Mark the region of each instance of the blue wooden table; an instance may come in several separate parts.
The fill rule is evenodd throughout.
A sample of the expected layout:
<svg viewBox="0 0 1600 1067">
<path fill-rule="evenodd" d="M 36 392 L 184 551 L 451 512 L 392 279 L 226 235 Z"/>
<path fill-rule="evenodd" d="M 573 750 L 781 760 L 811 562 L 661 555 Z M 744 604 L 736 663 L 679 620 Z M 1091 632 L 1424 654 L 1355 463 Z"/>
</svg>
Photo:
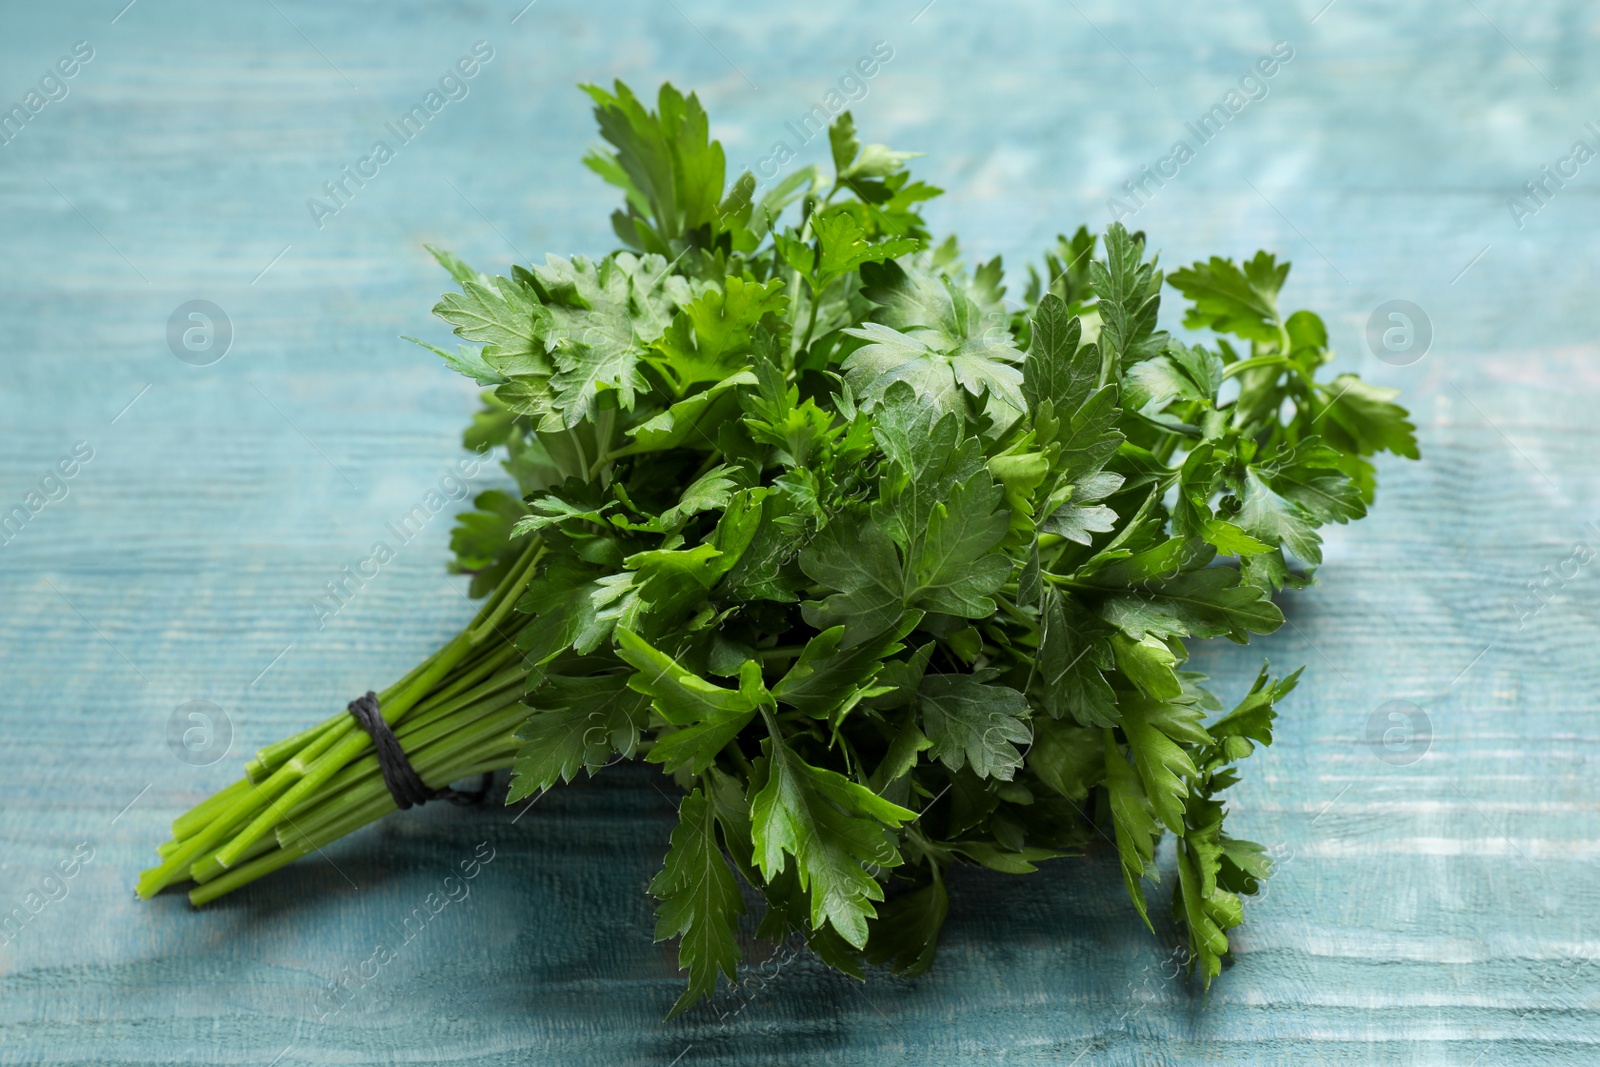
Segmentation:
<svg viewBox="0 0 1600 1067">
<path fill-rule="evenodd" d="M 0 295 L 0 512 L 24 510 L 0 538 L 0 959 L 0 1062 L 159 1064 L 1590 1064 L 1600 1061 L 1600 785 L 1599 465 L 1600 388 L 1600 168 L 1573 145 L 1600 151 L 1600 25 L 1579 2 L 1298 0 L 1294 4 L 845 2 L 766 5 L 707 0 L 597 5 L 559 0 L 470 4 L 103 1 L 7 7 L 0 17 Z M 677 985 L 672 946 L 652 944 L 647 886 L 665 846 L 673 806 L 655 772 L 624 768 L 549 795 L 524 816 L 433 807 L 393 818 L 203 912 L 172 895 L 137 904 L 130 887 L 174 815 L 237 775 L 250 753 L 403 672 L 471 614 L 460 585 L 443 573 L 450 510 L 433 517 L 335 617 L 318 618 L 316 598 L 450 473 L 473 391 L 398 336 L 444 337 L 427 312 L 445 280 L 422 246 L 443 243 L 481 267 L 609 248 L 612 194 L 577 162 L 595 136 L 577 81 L 675 82 L 702 92 L 733 165 L 761 166 L 784 141 L 807 163 L 824 159 L 791 128 L 877 47 L 890 53 L 873 78 L 843 83 L 868 137 L 931 152 L 920 172 L 947 191 L 930 220 L 1019 269 L 1054 233 L 1128 209 L 1171 264 L 1270 247 L 1296 262 L 1285 300 L 1325 314 L 1343 366 L 1405 390 L 1425 452 L 1421 464 L 1387 463 L 1372 519 L 1331 533 L 1322 585 L 1285 600 L 1290 626 L 1249 648 L 1201 646 L 1196 657 L 1224 692 L 1239 693 L 1263 657 L 1310 669 L 1237 797 L 1237 826 L 1275 851 L 1281 870 L 1236 937 L 1237 959 L 1204 1001 L 1172 974 L 1171 943 L 1142 930 L 1106 853 L 1023 877 L 961 873 L 935 971 L 920 980 L 853 983 L 792 952 L 747 967 L 740 993 L 663 1024 Z M 1400 353 L 1368 345 L 1368 319 L 1391 299 L 1417 304 L 1432 338 Z M 400 922 L 472 855 L 491 857 L 461 898 L 403 937 Z M 441 103 L 373 174 L 372 145 L 433 91 Z M 393 959 L 334 994 L 383 944 Z M 1126 200 L 1144 166 L 1174 175 Z M 1195 134 L 1231 90 L 1246 104 Z M 1275 74 L 1244 81 L 1281 41 Z"/>
</svg>

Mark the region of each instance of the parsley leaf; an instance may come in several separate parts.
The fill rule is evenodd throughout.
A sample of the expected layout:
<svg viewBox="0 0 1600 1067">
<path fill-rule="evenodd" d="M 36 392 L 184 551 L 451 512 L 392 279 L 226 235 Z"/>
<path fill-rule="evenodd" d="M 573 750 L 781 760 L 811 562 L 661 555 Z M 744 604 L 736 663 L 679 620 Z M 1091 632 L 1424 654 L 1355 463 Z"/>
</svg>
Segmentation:
<svg viewBox="0 0 1600 1067">
<path fill-rule="evenodd" d="M 616 631 L 619 657 L 637 669 L 628 682 L 631 688 L 651 698 L 652 707 L 665 721 L 678 729 L 659 738 L 647 756 L 651 762 L 664 763 L 669 773 L 689 766 L 697 775 L 705 770 L 723 747 L 755 716 L 757 710 L 772 699 L 761 685 L 758 671 L 742 672 L 739 690 L 730 690 L 709 683 L 620 625 Z"/>
<path fill-rule="evenodd" d="M 628 688 L 626 675 L 613 674 L 582 677 L 551 676 L 529 699 L 537 710 L 516 735 L 523 744 L 513 768 L 515 777 L 509 800 L 514 801 L 549 788 L 559 780 L 572 782 L 581 767 L 592 776 L 616 756 L 632 757 L 645 724 L 645 698 Z"/>
<path fill-rule="evenodd" d="M 1184 326 L 1191 329 L 1211 329 L 1253 341 L 1274 342 L 1280 337 L 1277 297 L 1289 270 L 1289 263 L 1279 265 L 1271 254 L 1262 251 L 1241 267 L 1219 257 L 1173 272 L 1169 281 L 1194 303 L 1185 316 Z"/>
<path fill-rule="evenodd" d="M 688 984 L 669 1013 L 669 1018 L 690 1007 L 698 998 L 714 994 L 719 971 L 733 981 L 739 956 L 736 934 L 736 919 L 745 909 L 733 874 L 719 847 L 714 808 L 702 788 L 687 794 L 679 806 L 679 822 L 674 829 L 663 869 L 652 880 L 649 891 L 661 901 L 654 938 L 658 941 L 680 936 L 679 958 L 681 967 L 689 972 Z"/>
<path fill-rule="evenodd" d="M 1130 235 L 1120 223 L 1112 223 L 1105 237 L 1106 260 L 1092 263 L 1090 269 L 1091 283 L 1099 299 L 1098 307 L 1102 320 L 1099 344 L 1104 357 L 1112 367 L 1125 368 L 1153 356 L 1166 343 L 1167 335 L 1155 329 L 1162 275 L 1156 271 L 1154 261 L 1145 262 L 1143 234 Z"/>
<path fill-rule="evenodd" d="M 751 802 L 755 862 L 769 880 L 786 869 L 786 855 L 794 857 L 800 888 L 811 896 L 811 926 L 819 928 L 826 922 L 854 948 L 864 947 L 868 933 L 867 920 L 877 915 L 871 902 L 884 899 L 880 885 L 862 866 L 898 867 L 901 856 L 884 832 L 914 817 L 916 813 L 892 803 L 834 771 L 815 767 L 796 756 L 776 732 L 764 744 L 766 754 L 757 761 L 755 778 L 762 783 Z"/>
<path fill-rule="evenodd" d="M 987 683 L 994 671 L 971 675 L 929 675 L 924 678 L 918 696 L 926 735 L 931 742 L 930 754 L 955 771 L 969 764 L 977 776 L 1010 781 L 1023 759 L 1015 744 L 1032 741 L 1032 732 L 1028 724 L 1028 703 L 1023 694 L 1007 687 Z"/>
</svg>

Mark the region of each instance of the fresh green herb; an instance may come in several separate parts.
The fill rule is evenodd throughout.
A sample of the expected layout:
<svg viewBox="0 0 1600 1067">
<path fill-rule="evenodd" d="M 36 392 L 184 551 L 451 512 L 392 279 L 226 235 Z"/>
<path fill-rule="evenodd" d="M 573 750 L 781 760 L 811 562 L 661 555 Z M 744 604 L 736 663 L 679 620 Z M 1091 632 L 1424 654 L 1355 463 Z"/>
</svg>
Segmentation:
<svg viewBox="0 0 1600 1067">
<path fill-rule="evenodd" d="M 859 142 L 848 113 L 830 131 L 834 179 L 806 167 L 761 193 L 748 173 L 726 188 L 724 158 L 697 99 L 663 86 L 652 111 L 621 84 L 588 89 L 606 142 L 585 163 L 626 195 L 614 229 L 627 247 L 597 260 L 554 257 L 492 279 L 435 250 L 460 287 L 434 309 L 468 345 L 441 358 L 488 389 L 465 443 L 502 450 L 518 491 L 484 493 L 454 532 L 455 565 L 488 600 L 463 632 L 380 696 L 383 712 L 430 787 L 510 766 L 512 803 L 626 757 L 658 764 L 683 790 L 678 824 L 656 881 L 660 938 L 676 938 L 688 982 L 675 1013 L 734 976 L 748 897 L 762 937 L 800 936 L 828 963 L 858 977 L 873 963 L 915 975 L 930 966 L 947 905 L 946 872 L 960 862 L 1021 874 L 1103 838 L 1114 843 L 1130 898 L 1144 920 L 1159 838 L 1169 831 L 1178 842 L 1173 908 L 1203 980 L 1217 976 L 1246 896 L 1271 872 L 1262 848 L 1227 834 L 1220 793 L 1238 781 L 1237 762 L 1271 740 L 1275 707 L 1299 678 L 1262 676 L 1229 713 L 1187 668 L 1187 637 L 1248 640 L 1283 623 L 1273 593 L 1308 583 L 1321 556 L 1320 526 L 1363 517 L 1375 494 L 1377 452 L 1416 457 L 1414 431 L 1391 394 L 1348 374 L 1317 380 L 1333 353 L 1316 315 L 1278 309 L 1289 267 L 1263 252 L 1242 265 L 1213 257 L 1164 278 L 1190 301 L 1183 325 L 1215 338 L 1191 343 L 1156 329 L 1163 278 L 1141 235 L 1120 227 L 1059 239 L 1018 306 L 1005 302 L 1000 261 L 965 267 L 953 238 L 933 246 L 917 207 L 940 191 L 910 179 L 907 154 Z M 141 895 L 188 879 L 195 904 L 214 899 L 394 810 L 365 734 L 343 713 L 259 753 L 242 780 L 179 819 Z"/>
</svg>

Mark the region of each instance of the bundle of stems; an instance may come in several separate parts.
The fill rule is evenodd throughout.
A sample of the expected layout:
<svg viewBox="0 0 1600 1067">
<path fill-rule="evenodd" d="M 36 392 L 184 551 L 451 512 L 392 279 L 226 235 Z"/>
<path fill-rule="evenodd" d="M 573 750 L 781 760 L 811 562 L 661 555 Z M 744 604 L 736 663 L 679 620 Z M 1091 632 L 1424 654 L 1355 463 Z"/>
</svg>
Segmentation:
<svg viewBox="0 0 1600 1067">
<path fill-rule="evenodd" d="M 185 880 L 197 883 L 188 896 L 195 906 L 217 899 L 398 809 L 379 768 L 372 739 L 346 710 L 309 729 L 258 751 L 242 778 L 173 821 L 173 838 L 159 847 L 160 864 L 141 873 L 136 892 L 144 899 Z M 381 711 L 422 780 L 430 789 L 511 766 L 520 743 L 515 736 L 531 711 L 522 701 L 526 678 L 516 640 L 528 617 L 513 610 L 535 572 L 544 547 L 534 538 L 466 627 L 401 679 L 377 695 Z"/>
</svg>

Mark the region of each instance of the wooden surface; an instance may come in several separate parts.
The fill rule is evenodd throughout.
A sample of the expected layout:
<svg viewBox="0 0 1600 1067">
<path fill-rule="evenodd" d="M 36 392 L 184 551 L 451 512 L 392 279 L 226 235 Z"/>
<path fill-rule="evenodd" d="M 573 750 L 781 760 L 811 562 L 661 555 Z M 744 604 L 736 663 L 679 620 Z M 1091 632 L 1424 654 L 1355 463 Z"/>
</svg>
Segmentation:
<svg viewBox="0 0 1600 1067">
<path fill-rule="evenodd" d="M 0 948 L 0 1062 L 22 1064 L 1590 1064 L 1597 1062 L 1600 752 L 1600 563 L 1581 567 L 1533 614 L 1524 587 L 1600 537 L 1596 445 L 1600 162 L 1587 165 L 1519 228 L 1505 200 L 1600 119 L 1599 28 L 1588 5 L 1501 0 L 1261 4 L 755 4 L 723 2 L 494 4 L 199 2 L 9 4 L 0 19 L 0 103 L 9 108 L 80 39 L 95 55 L 0 153 L 0 509 L 10 509 L 81 441 L 94 455 L 0 552 L 0 909 L 30 916 Z M 621 76 L 646 89 L 665 76 L 703 93 L 734 165 L 752 165 L 879 40 L 895 50 L 853 111 L 867 138 L 931 152 L 920 172 L 949 191 L 930 219 L 1017 270 L 1056 231 L 1110 221 L 1105 202 L 1281 40 L 1295 57 L 1136 217 L 1170 264 L 1269 247 L 1295 260 L 1286 303 L 1323 312 L 1344 366 L 1405 390 L 1424 444 L 1422 464 L 1384 463 L 1378 509 L 1357 528 L 1332 531 L 1322 585 L 1286 600 L 1291 625 L 1251 647 L 1199 648 L 1222 693 L 1239 693 L 1262 659 L 1311 667 L 1238 796 L 1238 830 L 1273 847 L 1282 869 L 1237 936 L 1238 958 L 1204 1003 L 1168 970 L 1170 944 L 1141 929 L 1106 853 L 1023 878 L 961 873 L 935 971 L 921 980 L 851 983 L 803 957 L 749 969 L 746 995 L 662 1024 L 677 987 L 671 946 L 653 944 L 646 886 L 664 850 L 672 805 L 654 772 L 622 769 L 550 795 L 525 816 L 432 809 L 392 819 L 201 913 L 174 896 L 136 904 L 130 886 L 173 816 L 237 774 L 250 752 L 399 674 L 467 618 L 471 608 L 444 574 L 445 512 L 321 629 L 309 602 L 447 474 L 472 391 L 397 335 L 445 336 L 427 313 L 444 280 L 421 245 L 443 243 L 481 267 L 609 248 L 612 195 L 577 162 L 594 133 L 576 82 Z M 495 53 L 453 102 L 319 230 L 306 206 L 480 39 Z M 1392 298 L 1421 304 L 1436 333 L 1426 358 L 1402 368 L 1374 359 L 1362 335 L 1372 309 Z M 174 358 L 165 333 L 175 307 L 198 298 L 225 308 L 235 336 L 225 359 L 200 368 Z M 215 703 L 232 727 L 227 754 L 202 767 L 175 757 L 168 720 L 191 700 Z M 494 856 L 459 900 L 405 942 L 398 926 L 481 841 Z M 1373 714 L 1401 699 L 1432 734 L 1425 752 L 1370 741 Z M 396 956 L 334 1015 L 329 987 L 382 943 Z"/>
</svg>

